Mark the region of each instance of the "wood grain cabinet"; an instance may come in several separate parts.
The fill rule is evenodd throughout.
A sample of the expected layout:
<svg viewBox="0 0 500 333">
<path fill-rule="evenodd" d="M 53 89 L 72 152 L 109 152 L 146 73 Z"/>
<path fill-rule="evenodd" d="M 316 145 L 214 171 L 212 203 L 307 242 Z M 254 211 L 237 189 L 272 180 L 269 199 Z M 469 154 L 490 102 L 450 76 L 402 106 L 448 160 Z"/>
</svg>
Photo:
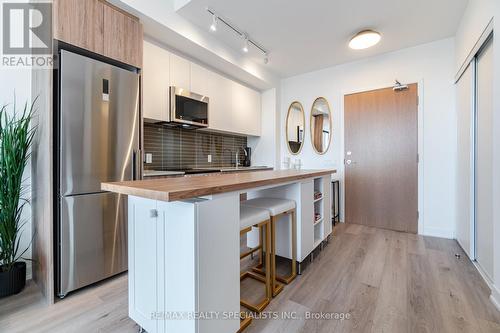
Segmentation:
<svg viewBox="0 0 500 333">
<path fill-rule="evenodd" d="M 53 33 L 55 39 L 74 45 L 99 54 L 103 54 L 103 15 L 104 5 L 101 1 L 91 0 L 53 0 Z"/>
<path fill-rule="evenodd" d="M 139 68 L 142 68 L 142 51 L 143 29 L 139 19 L 113 6 L 102 0 L 53 0 L 53 31 L 54 38 L 64 42 Z"/>
<path fill-rule="evenodd" d="M 104 35 L 103 39 L 104 43 L 104 55 L 130 65 L 140 68 L 142 67 L 142 54 L 143 32 L 142 25 L 138 19 L 111 6 L 106 5 L 104 8 Z"/>
</svg>

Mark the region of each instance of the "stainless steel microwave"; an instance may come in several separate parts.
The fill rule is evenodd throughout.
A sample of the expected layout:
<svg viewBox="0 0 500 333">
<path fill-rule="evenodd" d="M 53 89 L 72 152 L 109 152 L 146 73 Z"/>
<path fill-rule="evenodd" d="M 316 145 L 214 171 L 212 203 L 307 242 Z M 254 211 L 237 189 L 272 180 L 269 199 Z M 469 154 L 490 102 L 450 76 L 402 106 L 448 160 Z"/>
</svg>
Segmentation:
<svg viewBox="0 0 500 333">
<path fill-rule="evenodd" d="M 169 90 L 170 98 L 170 122 L 173 123 L 182 125 L 184 127 L 208 127 L 208 116 L 209 98 L 189 91 L 187 89 L 171 86 Z"/>
</svg>

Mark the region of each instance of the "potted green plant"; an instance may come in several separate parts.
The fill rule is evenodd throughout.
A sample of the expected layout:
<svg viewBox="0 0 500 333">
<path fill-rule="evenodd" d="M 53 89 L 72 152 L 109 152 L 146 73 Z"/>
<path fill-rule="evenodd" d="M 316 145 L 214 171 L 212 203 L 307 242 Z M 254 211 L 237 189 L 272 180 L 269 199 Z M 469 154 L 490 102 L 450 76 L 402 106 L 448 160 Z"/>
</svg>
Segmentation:
<svg viewBox="0 0 500 333">
<path fill-rule="evenodd" d="M 8 106 L 0 107 L 0 297 L 17 294 L 24 288 L 26 281 L 26 263 L 21 260 L 28 249 L 29 245 L 23 250 L 20 243 L 23 227 L 27 221 L 22 221 L 22 211 L 29 202 L 25 197 L 27 188 L 23 178 L 24 171 L 31 153 L 31 147 L 36 129 L 31 124 L 35 100 L 30 107 L 25 103 L 22 114 L 16 114 L 16 106 L 14 102 L 13 110 L 9 110 Z"/>
</svg>

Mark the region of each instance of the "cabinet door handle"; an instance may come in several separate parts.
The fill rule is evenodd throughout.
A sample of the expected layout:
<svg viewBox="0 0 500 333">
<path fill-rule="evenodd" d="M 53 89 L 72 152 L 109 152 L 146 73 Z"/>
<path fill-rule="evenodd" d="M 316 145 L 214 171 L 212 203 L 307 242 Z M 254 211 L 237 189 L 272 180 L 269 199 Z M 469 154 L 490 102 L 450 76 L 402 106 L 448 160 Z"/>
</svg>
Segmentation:
<svg viewBox="0 0 500 333">
<path fill-rule="evenodd" d="M 156 218 L 158 217 L 158 213 L 157 209 L 153 209 L 151 210 L 150 211 L 150 218 Z"/>
</svg>

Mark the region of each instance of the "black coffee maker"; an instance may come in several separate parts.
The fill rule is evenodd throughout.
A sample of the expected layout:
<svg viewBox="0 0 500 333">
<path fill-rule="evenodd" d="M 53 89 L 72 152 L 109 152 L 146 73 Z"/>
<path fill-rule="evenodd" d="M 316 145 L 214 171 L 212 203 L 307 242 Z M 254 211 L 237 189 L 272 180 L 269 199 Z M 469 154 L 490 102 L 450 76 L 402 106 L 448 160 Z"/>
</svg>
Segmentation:
<svg viewBox="0 0 500 333">
<path fill-rule="evenodd" d="M 251 165 L 251 148 L 247 147 L 245 148 L 244 148 L 246 152 L 245 157 L 245 159 L 243 163 L 243 166 L 248 167 L 252 166 Z"/>
</svg>

